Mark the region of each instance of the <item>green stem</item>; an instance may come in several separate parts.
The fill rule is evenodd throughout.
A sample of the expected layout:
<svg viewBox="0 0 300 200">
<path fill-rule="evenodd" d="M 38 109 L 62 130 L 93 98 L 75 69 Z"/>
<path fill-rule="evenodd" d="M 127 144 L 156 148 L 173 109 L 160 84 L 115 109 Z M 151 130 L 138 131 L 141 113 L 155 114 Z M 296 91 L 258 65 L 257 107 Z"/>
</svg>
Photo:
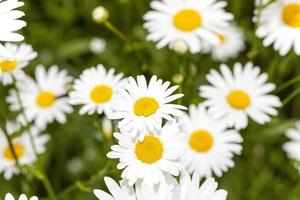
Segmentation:
<svg viewBox="0 0 300 200">
<path fill-rule="evenodd" d="M 117 28 L 110 22 L 108 20 L 104 22 L 103 23 L 107 29 L 111 31 L 113 33 L 119 38 L 126 44 L 127 44 L 131 51 L 135 53 L 138 59 L 141 63 L 143 65 L 142 69 L 144 72 L 148 70 L 148 67 L 146 66 L 144 66 L 147 62 L 145 58 L 143 56 L 135 47 L 132 43 L 126 36 L 124 33 Z"/>
<path fill-rule="evenodd" d="M 300 82 L 300 75 L 284 83 L 279 86 L 278 87 L 275 91 L 275 93 L 278 93 L 288 87 L 298 82 L 299 80 Z"/>
<path fill-rule="evenodd" d="M 105 21 L 104 24 L 108 30 L 109 29 L 112 32 L 118 37 L 125 43 L 129 45 L 131 48 L 132 46 L 130 40 L 118 29 L 111 23 L 109 21 Z"/>
<path fill-rule="evenodd" d="M 86 187 L 90 185 L 94 185 L 97 182 L 103 179 L 103 177 L 115 171 L 115 169 L 111 169 L 112 163 L 111 161 L 108 161 L 104 167 L 99 172 L 94 175 L 91 176 L 90 179 L 89 179 L 85 181 L 77 181 L 73 184 L 68 187 L 58 194 L 58 195 L 60 199 L 64 199 L 65 196 L 70 193 L 77 189 L 83 190 L 87 190 Z"/>
<path fill-rule="evenodd" d="M 45 172 L 41 172 L 42 174 L 42 178 L 40 179 L 42 182 L 46 190 L 48 195 L 49 195 L 49 199 L 54 200 L 58 200 L 58 198 L 57 198 L 52 186 Z"/>
<path fill-rule="evenodd" d="M 6 138 L 9 145 L 10 151 L 11 151 L 17 167 L 21 172 L 21 169 L 17 155 L 13 146 L 13 143 L 10 138 L 8 133 L 7 132 L 5 128 L 6 127 L 1 125 L 1 128 Z"/>
<path fill-rule="evenodd" d="M 286 105 L 294 98 L 298 95 L 300 94 L 300 87 L 299 87 L 295 90 L 288 96 L 282 101 L 282 107 Z"/>
<path fill-rule="evenodd" d="M 37 159 L 37 166 L 42 176 L 40 179 L 42 182 L 46 190 L 48 195 L 51 200 L 57 200 L 57 198 L 54 191 L 49 179 L 44 171 L 39 168 L 41 168 L 39 162 L 39 156 L 34 140 L 33 135 L 30 128 L 29 127 L 29 121 L 25 113 L 25 111 L 18 86 L 16 85 L 15 87 L 17 95 L 17 99 L 20 106 L 21 112 L 26 124 L 26 129 L 28 134 L 30 138 L 30 142 L 34 152 Z M 16 84 L 16 80 L 14 80 L 15 85 Z"/>
</svg>

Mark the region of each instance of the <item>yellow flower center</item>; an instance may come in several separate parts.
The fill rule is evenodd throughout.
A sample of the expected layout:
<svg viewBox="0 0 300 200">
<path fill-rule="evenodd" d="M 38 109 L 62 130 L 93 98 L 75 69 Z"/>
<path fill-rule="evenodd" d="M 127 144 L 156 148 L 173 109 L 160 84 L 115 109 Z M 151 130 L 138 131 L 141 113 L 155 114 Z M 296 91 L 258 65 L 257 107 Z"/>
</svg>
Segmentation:
<svg viewBox="0 0 300 200">
<path fill-rule="evenodd" d="M 189 32 L 190 32 L 198 28 L 202 25 L 202 18 L 201 14 L 197 11 L 193 9 L 185 9 L 180 11 L 174 16 L 173 21 L 173 25 L 178 29 L 182 31 Z"/>
<path fill-rule="evenodd" d="M 209 132 L 205 130 L 195 130 L 191 135 L 189 139 L 189 144 L 191 148 L 197 152 L 202 153 L 206 152 L 210 150 L 213 144 L 213 138 L 210 132 Z"/>
<path fill-rule="evenodd" d="M 163 154 L 163 145 L 160 140 L 160 139 L 154 136 L 146 136 L 143 142 L 140 142 L 136 143 L 135 149 L 135 153 L 137 157 L 140 161 L 145 163 L 150 164 L 154 163 L 161 159 Z"/>
<path fill-rule="evenodd" d="M 43 91 L 39 93 L 36 99 L 36 101 L 37 105 L 41 107 L 42 108 L 46 108 L 52 106 L 55 101 L 56 97 L 52 92 L 44 91 Z"/>
<path fill-rule="evenodd" d="M 146 117 L 151 115 L 155 113 L 159 107 L 159 105 L 156 99 L 149 97 L 142 97 L 135 102 L 134 107 L 134 113 L 138 116 L 144 116 Z"/>
<path fill-rule="evenodd" d="M 226 42 L 227 39 L 226 39 L 225 35 L 221 34 L 217 34 L 218 37 L 221 43 L 221 44 Z"/>
<path fill-rule="evenodd" d="M 284 7 L 282 11 L 282 18 L 285 23 L 290 26 L 296 28 L 300 28 L 300 3 L 291 3 Z"/>
<path fill-rule="evenodd" d="M 2 60 L 4 61 L 0 61 L 0 66 L 1 72 L 9 72 L 13 71 L 16 67 L 17 65 L 17 61 L 15 60 Z"/>
<path fill-rule="evenodd" d="M 244 109 L 248 107 L 250 105 L 251 101 L 251 100 L 248 94 L 240 90 L 232 90 L 227 96 L 227 100 L 228 102 L 233 108 L 238 109 Z"/>
<path fill-rule="evenodd" d="M 13 144 L 13 148 L 15 152 L 17 158 L 19 158 L 24 155 L 25 150 L 23 146 L 24 145 L 18 144 Z M 10 160 L 14 160 L 14 157 L 13 152 L 12 152 L 10 147 L 9 146 L 5 148 L 4 151 L 4 155 L 6 159 Z"/>
<path fill-rule="evenodd" d="M 112 95 L 112 88 L 110 86 L 106 85 L 99 85 L 95 87 L 94 87 L 92 91 L 90 93 L 90 97 L 93 102 L 97 104 L 105 103 L 109 101 L 111 99 Z"/>
</svg>

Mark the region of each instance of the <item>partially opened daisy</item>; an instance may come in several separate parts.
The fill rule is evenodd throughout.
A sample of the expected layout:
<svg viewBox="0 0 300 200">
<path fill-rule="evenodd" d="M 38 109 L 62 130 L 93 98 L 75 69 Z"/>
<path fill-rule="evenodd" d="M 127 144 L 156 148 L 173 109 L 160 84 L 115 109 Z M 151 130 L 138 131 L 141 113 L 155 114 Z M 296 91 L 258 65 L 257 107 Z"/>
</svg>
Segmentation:
<svg viewBox="0 0 300 200">
<path fill-rule="evenodd" d="M 143 25 L 149 32 L 147 40 L 158 42 L 157 44 L 157 48 L 161 48 L 168 45 L 171 49 L 175 41 L 184 41 L 188 46 L 191 53 L 196 53 L 201 51 L 203 41 L 207 42 L 207 43 L 216 45 L 220 42 L 215 33 L 220 31 L 224 28 L 229 25 L 229 21 L 233 19 L 233 15 L 224 11 L 224 7 L 228 4 L 224 1 L 208 0 L 204 1 L 194 0 L 153 0 L 150 5 L 153 10 L 152 10 L 145 14 L 144 18 L 147 22 Z"/>
<path fill-rule="evenodd" d="M 119 122 L 118 127 L 129 133 L 134 137 L 138 134 L 141 140 L 147 134 L 155 132 L 161 129 L 163 119 L 172 120 L 174 116 L 178 116 L 182 114 L 182 109 L 187 109 L 183 106 L 169 103 L 175 100 L 181 98 L 184 94 L 172 94 L 179 86 L 173 86 L 169 88 L 171 82 L 164 82 L 160 79 L 156 79 L 158 77 L 153 75 L 148 85 L 145 77 L 142 75 L 137 77 L 137 81 L 132 77 L 128 77 L 128 82 L 121 88 L 116 96 L 113 106 L 115 110 L 111 117 L 113 119 L 123 119 Z"/>
<path fill-rule="evenodd" d="M 264 46 L 269 46 L 273 43 L 273 48 L 278 51 L 279 51 L 280 55 L 286 55 L 292 48 L 298 56 L 300 54 L 300 0 L 279 0 L 275 1 L 262 10 L 259 21 L 259 26 L 256 32 L 257 36 L 264 39 L 263 42 Z"/>
<path fill-rule="evenodd" d="M 135 191 L 133 186 L 129 186 L 126 180 L 119 181 L 121 182 L 119 184 L 109 177 L 104 177 L 104 180 L 107 187 L 110 193 L 110 194 L 104 191 L 99 189 L 95 189 L 93 192 L 98 199 L 101 200 L 136 200 L 136 196 Z"/>
<path fill-rule="evenodd" d="M 212 118 L 207 112 L 206 108 L 201 104 L 197 106 L 192 105 L 189 109 L 189 114 L 185 114 L 179 118 L 179 121 L 182 129 L 186 135 L 186 143 L 188 148 L 182 156 L 181 159 L 182 164 L 187 168 L 190 173 L 198 173 L 202 177 L 209 177 L 215 174 L 220 177 L 230 168 L 234 167 L 234 163 L 233 159 L 234 155 L 241 153 L 242 149 L 242 138 L 238 132 L 234 130 L 227 130 L 225 124 Z"/>
<path fill-rule="evenodd" d="M 17 0 L 8 0 L 4 1 L 0 0 L 0 41 L 20 41 L 24 39 L 25 38 L 21 35 L 14 32 L 26 26 L 26 23 L 23 21 L 18 19 L 25 15 L 22 11 L 14 10 L 15 9 L 20 7 L 24 5 L 24 3 Z M 8 56 L 10 55 L 8 50 L 0 43 L 0 56 Z"/>
<path fill-rule="evenodd" d="M 283 145 L 283 148 L 286 152 L 289 158 L 293 160 L 294 162 L 295 167 L 300 171 L 300 121 L 296 123 L 296 128 L 292 129 L 288 129 L 285 134 L 290 140 Z"/>
<path fill-rule="evenodd" d="M 12 194 L 8 193 L 7 193 L 4 200 L 38 200 L 38 197 L 35 196 L 28 198 L 27 197 L 25 194 L 21 194 L 19 198 L 17 199 L 14 198 Z"/>
<path fill-rule="evenodd" d="M 134 186 L 129 186 L 126 180 L 122 180 L 119 184 L 115 182 L 111 177 L 105 177 L 104 180 L 107 187 L 109 191 L 109 193 L 99 189 L 93 191 L 96 196 L 99 200 L 176 200 L 177 198 L 174 194 L 175 189 L 178 184 L 176 179 L 168 179 L 166 183 L 161 184 L 156 187 L 153 187 L 144 183 L 144 182 L 140 181 Z"/>
<path fill-rule="evenodd" d="M 72 92 L 70 92 L 70 103 L 74 105 L 83 105 L 80 110 L 80 114 L 86 114 L 86 113 L 90 115 L 96 112 L 96 113 L 100 114 L 105 113 L 108 117 L 112 112 L 114 107 L 112 101 L 117 91 L 124 83 L 123 74 L 115 74 L 115 70 L 112 68 L 107 71 L 101 63 L 97 67 L 93 67 L 85 70 L 80 76 L 80 78 L 75 81 Z"/>
<path fill-rule="evenodd" d="M 28 130 L 23 132 L 20 136 L 12 139 L 12 145 L 20 165 L 30 165 L 34 163 L 37 159 L 33 148 L 31 142 L 30 136 L 28 132 L 29 130 L 33 137 L 33 141 L 37 152 L 35 153 L 42 154 L 45 150 L 45 146 L 49 139 L 49 135 L 43 135 L 39 134 L 38 128 L 33 127 Z M 10 180 L 14 174 L 19 174 L 20 172 L 16 166 L 15 159 L 14 155 L 5 136 L 4 135 L 3 130 L 0 129 L 0 173 L 3 173 L 5 179 Z M 20 126 L 16 123 L 8 122 L 6 126 L 6 132 L 10 135 L 20 130 Z"/>
<path fill-rule="evenodd" d="M 271 83 L 267 83 L 268 75 L 265 73 L 260 73 L 260 68 L 255 66 L 249 62 L 243 68 L 240 63 L 236 63 L 232 71 L 223 63 L 220 68 L 221 74 L 215 70 L 211 70 L 207 76 L 207 79 L 211 85 L 200 86 L 200 96 L 206 99 L 205 103 L 209 108 L 209 112 L 215 118 L 224 120 L 228 127 L 233 127 L 237 129 L 242 129 L 247 127 L 248 123 L 248 116 L 259 124 L 264 124 L 270 121 L 272 116 L 276 116 L 278 113 L 276 108 L 281 106 L 281 103 L 278 97 L 270 94 L 275 88 L 275 85 Z"/>
<path fill-rule="evenodd" d="M 35 71 L 35 75 L 36 81 L 31 78 L 32 77 L 27 77 L 17 82 L 17 85 L 19 92 L 22 105 L 24 108 L 25 115 L 27 119 L 24 119 L 22 114 L 19 115 L 18 118 L 21 122 L 29 122 L 33 121 L 36 126 L 41 129 L 46 128 L 46 125 L 53 122 L 55 120 L 61 123 L 66 123 L 66 113 L 71 113 L 73 110 L 70 104 L 67 96 L 67 92 L 68 86 L 72 80 L 72 79 L 68 74 L 66 70 L 61 70 L 56 66 L 51 66 L 47 72 L 43 65 L 38 65 Z M 21 107 L 16 90 L 11 90 L 10 94 L 7 98 L 7 101 L 10 105 L 10 109 L 13 111 L 20 111 Z"/>
<path fill-rule="evenodd" d="M 185 149 L 185 145 L 183 141 L 183 135 L 181 133 L 177 123 L 173 121 L 168 123 L 162 128 L 160 132 L 152 132 L 152 134 L 145 137 L 143 141 L 140 141 L 136 138 L 132 138 L 130 134 L 126 132 L 114 133 L 115 138 L 118 140 L 118 145 L 112 146 L 112 151 L 107 154 L 108 157 L 114 159 L 119 159 L 118 169 L 124 169 L 121 177 L 127 180 L 131 186 L 139 180 L 141 180 L 150 185 L 160 183 L 165 181 L 165 175 L 170 175 L 177 176 L 181 167 L 178 161 L 179 158 Z"/>
<path fill-rule="evenodd" d="M 222 29 L 222 31 L 218 32 L 217 36 L 219 37 L 220 41 L 221 42 L 217 45 L 211 46 L 211 53 L 214 60 L 221 61 L 227 61 L 228 59 L 237 57 L 239 53 L 243 50 L 245 46 L 244 43 L 244 36 L 242 30 L 238 27 L 234 25 L 230 25 L 229 27 Z"/>
<path fill-rule="evenodd" d="M 200 185 L 201 177 L 196 173 L 192 174 L 192 179 L 189 174 L 185 173 L 183 173 L 180 178 L 179 192 L 176 193 L 179 194 L 180 198 L 179 197 L 174 195 L 174 200 L 176 199 L 185 200 L 225 200 L 227 197 L 227 191 L 222 189 L 218 189 L 218 183 L 212 178 L 210 178 L 206 180 Z"/>
<path fill-rule="evenodd" d="M 20 45 L 18 45 L 10 43 L 5 43 L 5 47 L 8 51 L 10 55 L 6 57 L 0 55 L 0 80 L 4 85 L 11 84 L 12 84 L 14 79 L 18 80 L 24 77 L 24 72 L 21 70 L 28 65 L 29 61 L 33 60 L 37 55 L 37 53 L 33 51 L 32 46 L 24 43 Z"/>
</svg>

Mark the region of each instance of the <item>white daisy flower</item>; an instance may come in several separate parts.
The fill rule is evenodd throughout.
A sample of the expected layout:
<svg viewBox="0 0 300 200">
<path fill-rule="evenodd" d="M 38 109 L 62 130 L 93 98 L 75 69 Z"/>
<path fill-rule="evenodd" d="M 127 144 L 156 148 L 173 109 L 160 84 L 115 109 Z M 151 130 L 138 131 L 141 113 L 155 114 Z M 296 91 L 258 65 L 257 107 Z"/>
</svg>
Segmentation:
<svg viewBox="0 0 300 200">
<path fill-rule="evenodd" d="M 218 61 L 226 61 L 231 58 L 236 58 L 241 51 L 245 48 L 244 41 L 244 37 L 242 29 L 234 25 L 229 26 L 229 27 L 222 29 L 222 31 L 217 34 L 220 40 L 221 41 L 219 45 L 213 46 L 211 48 L 212 58 Z"/>
<path fill-rule="evenodd" d="M 99 189 L 95 189 L 93 192 L 98 199 L 101 200 L 136 200 L 136 196 L 134 188 L 131 186 L 129 186 L 125 180 L 120 181 L 120 183 L 119 184 L 115 182 L 112 178 L 108 177 L 104 177 L 104 180 L 106 185 L 108 189 L 111 194 Z"/>
<path fill-rule="evenodd" d="M 215 33 L 220 31 L 224 28 L 229 25 L 229 21 L 233 19 L 233 15 L 225 12 L 224 7 L 228 4 L 224 1 L 208 0 L 203 1 L 195 0 L 153 0 L 150 5 L 153 10 L 152 10 L 145 14 L 144 18 L 147 22 L 143 26 L 150 32 L 146 39 L 150 41 L 158 42 L 157 44 L 157 48 L 161 48 L 167 45 L 172 49 L 173 44 L 177 41 L 184 41 L 188 46 L 191 53 L 201 52 L 202 48 L 202 44 L 204 41 L 214 45 L 219 44 L 219 40 Z"/>
<path fill-rule="evenodd" d="M 185 114 L 179 118 L 179 122 L 183 131 L 186 133 L 186 143 L 188 148 L 182 156 L 181 159 L 181 163 L 187 168 L 190 173 L 198 173 L 202 177 L 211 177 L 214 173 L 219 177 L 230 168 L 234 167 L 234 163 L 233 158 L 235 154 L 241 154 L 242 148 L 241 144 L 243 140 L 239 133 L 234 130 L 227 130 L 225 124 L 212 118 L 208 113 L 204 105 L 199 104 L 197 107 L 192 105 L 189 110 L 189 115 Z"/>
<path fill-rule="evenodd" d="M 108 177 L 105 177 L 104 180 L 107 187 L 110 193 L 110 194 L 102 190 L 97 189 L 93 191 L 96 196 L 99 200 L 174 200 L 178 199 L 174 197 L 174 192 L 175 189 L 178 184 L 176 180 L 177 179 L 168 179 L 166 183 L 158 185 L 158 187 L 153 187 L 148 185 L 143 182 L 139 181 L 135 186 L 136 187 L 130 186 L 129 186 L 126 180 L 122 180 L 119 184 L 117 183 L 112 179 Z"/>
<path fill-rule="evenodd" d="M 124 79 L 122 79 L 123 75 L 122 73 L 116 74 L 114 69 L 112 68 L 107 71 L 101 63 L 97 67 L 93 67 L 85 70 L 80 76 L 79 79 L 75 80 L 72 93 L 70 91 L 70 103 L 74 105 L 83 105 L 79 112 L 81 115 L 86 114 L 90 115 L 96 112 L 99 114 L 105 113 L 109 117 L 113 111 L 114 107 L 112 103 L 117 91 L 124 83 Z"/>
<path fill-rule="evenodd" d="M 17 199 L 20 200 L 37 200 L 39 199 L 35 196 L 28 198 L 27 197 L 25 194 L 21 194 L 19 198 Z M 15 198 L 11 195 L 13 194 L 7 193 L 4 200 L 15 200 Z"/>
<path fill-rule="evenodd" d="M 183 94 L 172 94 L 179 86 L 173 86 L 169 88 L 171 82 L 164 82 L 153 75 L 148 85 L 144 76 L 142 75 L 137 77 L 137 81 L 133 77 L 129 77 L 126 85 L 122 88 L 121 88 L 116 96 L 113 106 L 115 108 L 115 112 L 111 115 L 111 119 L 123 119 L 119 122 L 118 127 L 126 132 L 131 133 L 132 137 L 135 137 L 138 133 L 141 140 L 147 134 L 155 132 L 161 129 L 163 119 L 169 120 L 173 120 L 173 116 L 178 116 L 182 114 L 181 109 L 187 109 L 183 106 L 169 103 L 175 100 L 181 98 Z"/>
<path fill-rule="evenodd" d="M 264 46 L 270 46 L 272 43 L 274 49 L 279 52 L 280 55 L 285 55 L 293 48 L 296 54 L 300 56 L 300 0 L 279 0 L 275 1 L 262 10 L 260 17 L 260 23 L 256 33 L 257 36 L 264 39 L 263 43 Z"/>
<path fill-rule="evenodd" d="M 129 186 L 125 180 L 122 180 L 119 185 L 112 179 L 108 177 L 104 178 L 105 182 L 110 194 L 102 190 L 97 189 L 93 192 L 99 200 L 225 200 L 227 196 L 227 191 L 221 189 L 217 189 L 218 183 L 212 178 L 208 179 L 200 186 L 200 177 L 196 174 L 193 175 L 192 178 L 186 173 L 183 174 L 185 175 L 181 175 L 180 184 L 174 179 L 169 180 L 165 184 L 161 184 L 156 187 L 152 187 L 142 182 L 138 182 L 135 186 Z"/>
<path fill-rule="evenodd" d="M 100 38 L 93 38 L 90 43 L 90 48 L 91 52 L 95 53 L 93 54 L 98 54 L 103 52 L 105 50 L 106 46 L 106 41 L 104 39 Z"/>
<path fill-rule="evenodd" d="M 180 200 L 225 200 L 227 197 L 227 191 L 226 191 L 222 189 L 217 189 L 218 187 L 218 183 L 212 178 L 207 179 L 202 185 L 200 185 L 201 177 L 196 173 L 192 174 L 192 179 L 189 174 L 185 173 L 181 175 L 179 188 Z M 174 194 L 174 200 L 179 198 L 177 198 Z"/>
<path fill-rule="evenodd" d="M 177 176 L 181 167 L 178 160 L 181 155 L 185 150 L 185 146 L 183 142 L 183 135 L 181 133 L 177 123 L 173 121 L 174 122 L 168 122 L 159 132 L 155 132 L 151 135 L 146 136 L 143 141 L 140 141 L 131 137 L 129 133 L 125 132 L 118 133 L 114 133 L 114 137 L 118 140 L 118 145 L 112 146 L 112 151 L 107 154 L 108 157 L 114 159 L 119 159 L 118 169 L 124 169 L 122 173 L 122 178 L 126 178 L 131 186 L 139 180 L 141 180 L 150 185 L 160 183 L 165 181 L 165 174 L 170 175 Z"/>
<path fill-rule="evenodd" d="M 73 79 L 68 75 L 66 70 L 59 70 L 58 66 L 51 66 L 47 72 L 43 65 L 38 65 L 35 71 L 35 75 L 36 81 L 29 77 L 27 77 L 17 82 L 17 86 L 20 92 L 20 96 L 24 110 L 26 118 L 26 121 L 21 113 L 18 117 L 18 120 L 23 123 L 27 121 L 28 122 L 34 121 L 34 123 L 38 128 L 42 129 L 46 128 L 46 125 L 53 122 L 55 120 L 61 123 L 66 123 L 66 113 L 71 113 L 73 110 L 69 104 L 69 100 L 66 96 L 68 86 Z M 10 109 L 13 111 L 19 111 L 21 108 L 17 93 L 15 90 L 11 90 L 9 95 L 6 100 L 10 105 Z"/>
<path fill-rule="evenodd" d="M 24 43 L 20 45 L 18 45 L 10 43 L 5 43 L 5 47 L 9 52 L 10 56 L 8 57 L 4 57 L 0 55 L 0 81 L 5 85 L 12 84 L 14 79 L 18 80 L 24 77 L 25 75 L 22 69 L 28 65 L 29 61 L 33 60 L 37 55 L 37 53 L 33 51 L 32 46 Z"/>
<path fill-rule="evenodd" d="M 200 96 L 206 99 L 205 104 L 209 107 L 209 111 L 213 116 L 215 118 L 224 120 L 228 127 L 234 127 L 237 129 L 242 129 L 247 127 L 248 123 L 248 116 L 258 123 L 263 124 L 270 121 L 272 116 L 276 116 L 279 112 L 274 108 L 282 106 L 278 97 L 270 94 L 269 93 L 275 89 L 275 85 L 271 83 L 266 83 L 268 76 L 265 72 L 260 74 L 260 67 L 254 67 L 252 63 L 248 62 L 243 69 L 241 63 L 236 63 L 232 71 L 224 64 L 221 65 L 221 74 L 215 70 L 211 70 L 207 76 L 207 79 L 211 85 L 200 86 Z"/>
<path fill-rule="evenodd" d="M 283 145 L 283 148 L 286 152 L 289 158 L 294 160 L 295 162 L 295 166 L 299 171 L 300 173 L 300 121 L 296 123 L 296 128 L 294 129 L 288 129 L 285 134 L 291 141 L 287 142 Z"/>
<path fill-rule="evenodd" d="M 26 26 L 26 23 L 23 21 L 18 19 L 25 15 L 22 11 L 14 10 L 15 9 L 20 7 L 24 5 L 24 3 L 17 0 L 8 0 L 4 1 L 0 0 L 0 28 L 1 26 L 0 33 L 0 41 L 20 41 L 24 39 L 25 38 L 21 35 L 14 32 Z M 1 43 L 0 45 L 0 55 L 3 56 L 9 56 L 9 52 Z"/>
<path fill-rule="evenodd" d="M 30 137 L 28 131 L 24 131 L 20 136 L 12 139 L 12 144 L 20 165 L 30 165 L 34 163 L 37 159 L 33 148 L 31 144 Z M 16 166 L 14 157 L 10 147 L 4 134 L 0 128 L 0 173 L 3 173 L 5 179 L 10 180 L 14 174 L 19 174 L 20 172 Z M 38 131 L 35 127 L 30 127 L 30 133 L 32 134 L 35 147 L 38 154 L 42 154 L 45 150 L 45 146 L 49 139 L 50 139 L 48 135 L 40 135 Z M 20 130 L 20 125 L 16 123 L 8 122 L 6 126 L 6 132 L 10 135 Z"/>
</svg>

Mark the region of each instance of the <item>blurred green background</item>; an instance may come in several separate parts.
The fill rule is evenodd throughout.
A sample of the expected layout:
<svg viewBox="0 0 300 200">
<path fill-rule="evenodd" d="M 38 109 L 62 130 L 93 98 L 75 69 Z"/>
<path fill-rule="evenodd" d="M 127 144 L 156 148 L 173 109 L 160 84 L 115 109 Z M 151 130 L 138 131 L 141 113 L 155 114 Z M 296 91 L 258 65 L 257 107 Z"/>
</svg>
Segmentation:
<svg viewBox="0 0 300 200">
<path fill-rule="evenodd" d="M 178 73 L 182 75 L 184 80 L 180 88 L 185 95 L 182 101 L 184 105 L 201 102 L 198 92 L 198 85 L 206 83 L 205 74 L 212 68 L 218 68 L 219 64 L 211 59 L 210 55 L 179 55 L 166 48 L 157 51 L 154 43 L 145 42 L 146 31 L 142 28 L 143 14 L 149 10 L 149 0 L 24 0 L 26 4 L 22 9 L 26 14 L 24 20 L 29 24 L 21 31 L 25 36 L 25 41 L 33 46 L 40 55 L 26 69 L 27 73 L 32 75 L 36 65 L 41 63 L 48 67 L 54 63 L 67 70 L 76 78 L 86 68 L 102 63 L 107 67 L 112 67 L 128 76 L 134 76 L 142 73 L 149 77 L 154 74 L 165 80 L 172 81 L 173 76 Z M 283 134 L 285 129 L 292 127 L 295 120 L 300 118 L 300 96 L 294 98 L 280 109 L 280 115 L 267 125 L 261 126 L 251 122 L 248 129 L 241 131 L 244 138 L 244 147 L 243 154 L 235 158 L 236 166 L 219 179 L 220 187 L 229 191 L 228 200 L 300 200 L 300 176 L 286 156 L 282 149 L 282 144 L 287 140 Z M 46 153 L 41 156 L 43 165 L 57 194 L 64 200 L 74 199 L 79 200 L 96 199 L 90 189 L 99 188 L 106 189 L 101 178 L 93 178 L 107 163 L 106 154 L 109 150 L 109 146 L 113 141 L 102 136 L 101 129 L 101 116 L 79 116 L 77 107 L 75 112 L 68 116 L 68 121 L 66 125 L 53 124 L 49 126 L 45 132 L 50 134 L 52 138 L 48 144 Z M 243 28 L 246 39 L 247 48 L 237 59 L 228 61 L 229 66 L 236 62 L 244 63 L 251 61 L 260 66 L 263 71 L 268 72 L 271 81 L 279 85 L 295 77 L 300 75 L 300 59 L 292 52 L 285 57 L 281 57 L 271 48 L 263 47 L 260 40 L 254 35 L 255 25 L 251 21 L 254 5 L 254 1 L 234 0 L 228 0 L 227 10 L 234 14 L 236 23 Z M 5 192 L 34 194 L 43 197 L 47 195 L 40 181 L 29 175 L 22 175 L 6 181 L 0 176 L 0 199 L 4 197 Z M 136 52 L 132 52 L 130 48 L 103 26 L 93 22 L 91 15 L 93 9 L 100 5 L 105 6 L 110 13 L 110 22 L 122 31 L 132 42 L 136 50 L 144 60 L 138 58 Z M 100 54 L 95 54 L 90 51 L 90 40 L 95 37 L 104 38 L 107 42 L 106 50 Z M 10 87 L 0 85 L 1 98 L 0 109 L 7 119 L 13 119 L 16 115 L 10 112 L 4 100 Z M 282 100 L 289 96 L 300 84 L 296 84 L 281 91 L 277 94 Z M 119 179 L 120 171 L 112 169 L 109 175 Z M 83 184 L 77 181 L 91 180 Z M 117 163 L 113 161 L 113 168 Z"/>
</svg>

